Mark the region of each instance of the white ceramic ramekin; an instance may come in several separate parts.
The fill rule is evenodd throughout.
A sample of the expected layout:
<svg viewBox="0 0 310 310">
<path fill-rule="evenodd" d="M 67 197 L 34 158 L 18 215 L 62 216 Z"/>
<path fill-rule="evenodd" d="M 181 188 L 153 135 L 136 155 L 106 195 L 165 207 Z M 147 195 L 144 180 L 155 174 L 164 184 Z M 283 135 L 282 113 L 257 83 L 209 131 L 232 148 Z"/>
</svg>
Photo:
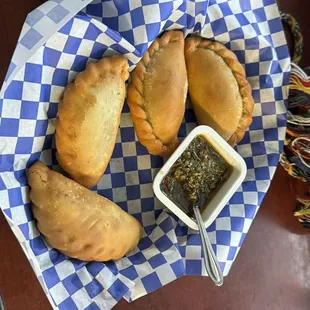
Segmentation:
<svg viewBox="0 0 310 310">
<path fill-rule="evenodd" d="M 245 178 L 247 169 L 243 159 L 219 134 L 210 127 L 201 125 L 203 126 L 198 126 L 187 136 L 176 150 L 171 156 L 160 170 L 156 176 L 153 183 L 153 189 L 156 196 L 163 204 L 175 214 L 187 225 L 193 229 L 198 230 L 197 223 L 182 210 L 162 192 L 160 185 L 163 179 L 174 163 L 184 151 L 193 139 L 198 135 L 204 136 L 207 140 L 221 155 L 232 167 L 232 171 L 228 179 L 219 189 L 208 203 L 203 212 L 202 215 L 205 227 L 209 227 L 241 184 Z"/>
</svg>

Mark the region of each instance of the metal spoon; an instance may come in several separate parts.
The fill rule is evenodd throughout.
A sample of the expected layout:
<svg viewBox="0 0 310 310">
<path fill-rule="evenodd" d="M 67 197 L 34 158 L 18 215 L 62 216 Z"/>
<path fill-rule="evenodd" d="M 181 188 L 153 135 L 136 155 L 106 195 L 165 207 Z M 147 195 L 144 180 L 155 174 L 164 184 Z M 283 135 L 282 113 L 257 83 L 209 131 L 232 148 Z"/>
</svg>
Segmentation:
<svg viewBox="0 0 310 310">
<path fill-rule="evenodd" d="M 200 211 L 200 202 L 201 200 L 199 198 L 199 202 L 194 205 L 193 208 L 194 213 L 199 229 L 201 238 L 204 257 L 204 261 L 207 272 L 209 276 L 212 280 L 216 286 L 221 286 L 223 283 L 223 275 L 216 256 L 211 245 L 211 243 L 207 234 L 202 218 Z"/>
</svg>

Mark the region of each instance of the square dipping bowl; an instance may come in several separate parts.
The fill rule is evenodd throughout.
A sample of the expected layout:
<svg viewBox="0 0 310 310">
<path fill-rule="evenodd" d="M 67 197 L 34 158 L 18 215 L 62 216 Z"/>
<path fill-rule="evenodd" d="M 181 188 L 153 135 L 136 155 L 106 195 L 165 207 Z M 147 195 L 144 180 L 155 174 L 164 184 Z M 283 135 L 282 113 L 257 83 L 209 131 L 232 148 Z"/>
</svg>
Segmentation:
<svg viewBox="0 0 310 310">
<path fill-rule="evenodd" d="M 211 225 L 244 180 L 247 172 L 247 168 L 243 159 L 218 133 L 210 127 L 202 125 L 196 127 L 183 141 L 159 171 L 154 180 L 153 185 L 153 189 L 156 196 L 166 207 L 183 221 L 187 225 L 194 230 L 198 230 L 198 226 L 195 220 L 190 217 L 170 199 L 168 197 L 161 189 L 161 184 L 164 178 L 172 166 L 196 136 L 203 136 L 213 149 L 214 148 L 231 167 L 231 173 L 227 180 L 223 183 L 210 200 L 208 200 L 206 205 L 203 210 L 202 215 L 203 221 L 206 228 Z"/>
</svg>

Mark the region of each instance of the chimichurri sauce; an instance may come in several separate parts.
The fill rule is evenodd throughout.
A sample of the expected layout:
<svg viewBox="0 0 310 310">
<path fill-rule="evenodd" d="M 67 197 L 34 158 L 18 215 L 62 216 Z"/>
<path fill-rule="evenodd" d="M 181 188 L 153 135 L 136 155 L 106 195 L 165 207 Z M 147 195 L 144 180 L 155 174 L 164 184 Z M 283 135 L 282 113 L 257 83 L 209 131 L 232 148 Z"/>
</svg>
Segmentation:
<svg viewBox="0 0 310 310">
<path fill-rule="evenodd" d="M 210 198 L 228 178 L 230 173 L 231 167 L 211 145 L 206 140 L 203 136 L 196 136 L 173 165 L 161 183 L 161 189 L 169 198 L 188 214 L 192 214 L 192 210 L 193 204 L 199 200 L 199 195 L 202 200 L 200 203 L 203 209 Z"/>
</svg>

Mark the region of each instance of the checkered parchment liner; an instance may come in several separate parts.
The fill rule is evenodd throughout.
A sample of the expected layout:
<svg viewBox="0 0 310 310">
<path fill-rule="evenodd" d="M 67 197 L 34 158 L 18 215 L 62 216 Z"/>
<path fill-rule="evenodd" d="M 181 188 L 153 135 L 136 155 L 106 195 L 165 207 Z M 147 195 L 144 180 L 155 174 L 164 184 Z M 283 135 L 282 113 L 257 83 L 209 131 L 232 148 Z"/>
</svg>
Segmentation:
<svg viewBox="0 0 310 310">
<path fill-rule="evenodd" d="M 56 24 L 64 24 L 44 45 L 38 46 L 42 36 L 24 38 L 22 34 L 19 44 L 30 50 L 35 47 L 37 51 L 12 75 L 16 64 L 10 67 L 0 104 L 1 111 L 0 142 L 0 205 L 7 219 L 31 263 L 46 294 L 56 309 L 110 309 L 123 297 L 130 301 L 149 293 L 185 274 L 205 275 L 200 239 L 196 232 L 189 229 L 160 204 L 152 192 L 152 180 L 163 162 L 161 157 L 150 156 L 144 147 L 137 141 L 126 102 L 124 107 L 115 150 L 106 172 L 99 184 L 93 190 L 110 199 L 139 220 L 144 227 L 145 233 L 138 247 L 134 252 L 118 261 L 106 263 L 92 262 L 88 263 L 69 258 L 48 246 L 36 228 L 29 201 L 26 169 L 39 158 L 55 170 L 60 170 L 55 157 L 54 136 L 57 105 L 65 87 L 87 63 L 115 53 L 125 54 L 132 70 L 150 44 L 164 30 L 181 29 L 186 33 L 199 32 L 201 36 L 221 42 L 234 51 L 245 68 L 252 87 L 255 104 L 253 123 L 236 149 L 246 161 L 248 170 L 246 179 L 216 220 L 207 230 L 225 276 L 227 275 L 272 179 L 282 149 L 286 122 L 286 110 L 285 103 L 288 93 L 290 61 L 277 6 L 274 0 L 222 1 L 175 1 L 164 0 L 93 1 L 77 14 L 66 7 L 68 0 L 48 1 L 62 15 L 42 13 L 40 8 L 35 10 L 35 15 L 29 15 L 26 24 L 39 33 L 39 28 L 35 25 L 48 17 Z M 189 104 L 178 136 L 184 137 L 197 125 L 194 114 Z M 84 7 L 79 4 L 75 9 Z"/>
</svg>

